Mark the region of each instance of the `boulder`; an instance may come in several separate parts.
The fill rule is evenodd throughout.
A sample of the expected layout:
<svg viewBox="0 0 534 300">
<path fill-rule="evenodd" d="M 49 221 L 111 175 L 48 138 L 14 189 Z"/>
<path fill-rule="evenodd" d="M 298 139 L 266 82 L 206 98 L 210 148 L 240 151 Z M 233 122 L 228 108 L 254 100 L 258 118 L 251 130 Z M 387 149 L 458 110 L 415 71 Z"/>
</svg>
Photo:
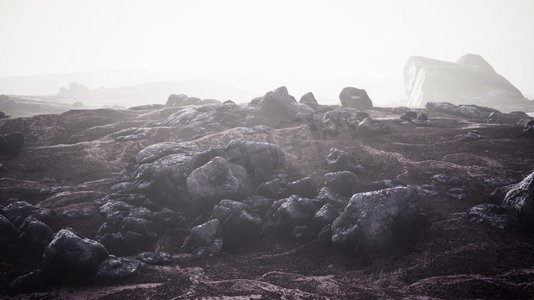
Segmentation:
<svg viewBox="0 0 534 300">
<path fill-rule="evenodd" d="M 46 222 L 55 220 L 55 213 L 49 209 L 41 208 L 36 207 L 25 201 L 17 201 L 9 204 L 0 210 L 0 213 L 8 219 L 17 226 L 20 226 L 25 219 L 29 216 L 33 216 L 39 220 Z"/>
<path fill-rule="evenodd" d="M 285 151 L 277 145 L 268 143 L 243 141 L 239 140 L 232 140 L 224 149 L 224 157 L 230 162 L 244 167 L 254 183 L 259 183 L 271 179 L 276 172 L 283 171 L 286 167 L 287 164 Z"/>
<path fill-rule="evenodd" d="M 315 108 L 318 104 L 318 103 L 312 92 L 307 92 L 309 93 L 304 94 L 298 102 L 309 106 L 313 108 L 314 106 Z"/>
<path fill-rule="evenodd" d="M 372 102 L 367 93 L 366 90 L 352 87 L 345 87 L 341 92 L 339 96 L 342 106 L 346 107 L 355 108 L 361 110 L 369 109 L 373 107 Z"/>
<path fill-rule="evenodd" d="M 534 215 L 534 172 L 533 172 L 509 190 L 504 199 L 502 203 L 502 206 L 510 210 L 514 213 L 521 217 L 524 221 L 532 222 Z"/>
<path fill-rule="evenodd" d="M 43 255 L 43 270 L 49 278 L 61 283 L 67 283 L 80 282 L 95 275 L 101 263 L 108 257 L 108 253 L 105 247 L 101 244 L 93 240 L 85 238 L 68 228 L 61 230 L 55 234 L 54 238 L 46 248 Z"/>
<path fill-rule="evenodd" d="M 490 65 L 481 56 L 470 54 L 464 56 L 456 62 L 447 62 L 418 56 L 410 57 L 405 67 L 404 74 L 405 91 L 409 97 L 407 106 L 421 107 L 425 106 L 427 102 L 439 100 L 449 102 L 453 104 L 473 104 L 494 107 L 504 111 L 522 110 L 531 105 L 517 88 L 502 76 L 496 73 Z"/>
<path fill-rule="evenodd" d="M 357 124 L 353 130 L 355 131 L 353 136 L 358 136 L 367 137 L 374 136 L 390 132 L 389 131 L 389 127 L 382 122 L 371 118 L 367 117 Z"/>
<path fill-rule="evenodd" d="M 349 171 L 354 173 L 358 173 L 363 171 L 363 167 L 357 163 L 356 159 L 349 153 L 336 148 L 331 148 L 327 153 L 325 157 L 326 164 L 328 169 L 332 172 L 345 171 Z"/>
<path fill-rule="evenodd" d="M 333 193 L 330 189 L 326 187 L 322 187 L 315 198 L 319 203 L 326 204 L 330 204 L 337 208 L 343 208 L 347 205 L 349 198 Z M 351 193 L 351 195 L 349 197 L 353 195 Z"/>
<path fill-rule="evenodd" d="M 332 240 L 335 244 L 344 246 L 357 251 L 372 253 L 375 251 L 387 251 L 394 243 L 409 243 L 410 239 L 414 231 L 417 227 L 418 213 L 419 213 L 417 192 L 416 187 L 399 187 L 364 193 L 360 193 L 353 195 L 344 211 L 341 214 L 332 224 Z"/>
<path fill-rule="evenodd" d="M 129 258 L 117 257 L 111 255 L 98 266 L 98 270 L 94 276 L 94 279 L 99 282 L 110 282 L 123 280 L 131 278 L 137 275 L 140 264 L 136 259 Z"/>
<path fill-rule="evenodd" d="M 293 195 L 287 198 L 276 201 L 267 213 L 268 224 L 275 230 L 280 233 L 292 233 L 293 228 L 296 226 L 308 226 L 312 224 L 312 218 L 320 207 L 320 203 L 312 199 L 304 198 Z"/>
<path fill-rule="evenodd" d="M 280 179 L 276 178 L 275 178 L 271 180 L 260 184 L 257 190 L 257 194 L 263 196 L 270 198 L 276 198 L 280 195 L 281 191 L 281 183 Z"/>
<path fill-rule="evenodd" d="M 221 251 L 223 245 L 222 228 L 219 220 L 213 218 L 212 220 L 192 228 L 190 233 L 183 243 L 181 250 L 187 252 L 191 253 L 196 257 L 204 257 L 216 255 Z"/>
<path fill-rule="evenodd" d="M 243 200 L 249 195 L 249 187 L 248 176 L 244 168 L 238 165 L 230 163 L 225 159 L 221 157 L 216 157 L 204 165 L 194 170 L 187 179 L 187 189 L 191 198 L 195 205 L 204 206 L 211 206 L 223 199 Z"/>
<path fill-rule="evenodd" d="M 24 221 L 20 227 L 21 234 L 19 238 L 20 240 L 30 252 L 41 256 L 44 250 L 47 246 L 52 240 L 54 236 L 54 232 L 49 226 L 32 216 L 28 216 Z"/>
<path fill-rule="evenodd" d="M 328 203 L 324 205 L 315 213 L 315 214 L 313 218 L 314 226 L 319 229 L 323 228 L 328 225 L 331 225 L 334 220 L 339 216 L 339 213 L 336 208 L 332 205 Z"/>
<path fill-rule="evenodd" d="M 302 197 L 313 198 L 317 193 L 317 189 L 316 185 L 311 177 L 304 177 L 304 178 L 291 182 L 287 184 L 287 190 L 290 194 L 297 195 Z"/>
<path fill-rule="evenodd" d="M 182 106 L 184 105 L 184 101 L 188 98 L 187 95 L 181 94 L 171 94 L 168 98 L 166 104 L 166 106 Z"/>
<path fill-rule="evenodd" d="M 233 244 L 237 242 L 243 242 L 243 239 L 253 238 L 258 236 L 260 234 L 262 225 L 262 220 L 257 216 L 250 212 L 250 207 L 246 204 L 231 200 L 226 199 L 219 202 L 218 204 L 214 206 L 211 218 L 219 220 L 219 221 L 222 226 L 224 239 L 227 244 Z"/>
<path fill-rule="evenodd" d="M 275 125 L 292 121 L 300 117 L 302 118 L 309 114 L 313 113 L 313 109 L 306 105 L 297 103 L 294 97 L 290 96 L 286 87 L 282 86 L 265 94 L 259 103 L 258 110 L 259 114 L 265 116 L 269 122 Z"/>
<path fill-rule="evenodd" d="M 350 197 L 356 192 L 358 183 L 356 175 L 354 173 L 347 171 L 340 171 L 338 172 L 326 173 L 323 177 L 321 184 L 321 187 L 326 187 L 331 191 L 342 196 L 346 196 Z"/>
</svg>

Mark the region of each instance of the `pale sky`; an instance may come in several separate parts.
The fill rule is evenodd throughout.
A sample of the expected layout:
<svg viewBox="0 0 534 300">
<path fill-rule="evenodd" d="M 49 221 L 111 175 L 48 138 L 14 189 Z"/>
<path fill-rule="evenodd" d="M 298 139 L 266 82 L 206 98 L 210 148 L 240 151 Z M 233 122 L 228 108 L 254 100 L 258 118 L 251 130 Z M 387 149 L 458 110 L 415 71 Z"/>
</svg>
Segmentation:
<svg viewBox="0 0 534 300">
<path fill-rule="evenodd" d="M 0 76 L 48 74 L 102 70 L 125 70 L 170 71 L 181 74 L 182 78 L 191 77 L 215 80 L 241 88 L 255 90 L 285 84 L 299 96 L 308 90 L 335 98 L 345 84 L 368 89 L 371 96 L 402 98 L 402 71 L 408 56 L 417 55 L 454 61 L 466 52 L 480 54 L 501 74 L 506 77 L 526 95 L 534 95 L 534 0 L 462 0 L 346 1 L 334 0 L 314 1 L 195 0 L 175 1 L 168 0 L 124 1 L 102 0 L 0 0 Z"/>
</svg>

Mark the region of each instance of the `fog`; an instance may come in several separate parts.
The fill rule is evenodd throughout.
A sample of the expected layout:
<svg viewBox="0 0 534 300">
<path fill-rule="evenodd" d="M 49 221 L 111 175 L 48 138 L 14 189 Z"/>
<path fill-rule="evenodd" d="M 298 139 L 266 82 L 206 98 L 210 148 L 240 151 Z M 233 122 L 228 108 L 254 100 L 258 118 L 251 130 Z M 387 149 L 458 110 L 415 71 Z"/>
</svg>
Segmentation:
<svg viewBox="0 0 534 300">
<path fill-rule="evenodd" d="M 77 80 L 91 88 L 114 87 L 165 80 L 210 80 L 258 95 L 284 84 L 297 97 L 308 91 L 313 91 L 321 103 L 334 103 L 342 87 L 353 86 L 366 89 L 373 100 L 380 105 L 394 104 L 405 97 L 402 86 L 402 70 L 409 56 L 418 55 L 453 61 L 466 53 L 480 54 L 501 74 L 512 82 L 527 96 L 534 95 L 534 41 L 532 34 L 534 27 L 534 1 L 526 0 L 429 1 L 425 0 L 395 1 L 204 1 L 146 1 L 0 0 L 0 93 L 21 94 L 52 94 L 69 82 Z M 19 81 L 6 77 L 65 73 L 55 81 L 42 81 L 42 77 L 18 77 Z M 147 101 L 162 102 L 161 98 Z M 121 77 L 115 76 L 118 69 Z"/>
</svg>

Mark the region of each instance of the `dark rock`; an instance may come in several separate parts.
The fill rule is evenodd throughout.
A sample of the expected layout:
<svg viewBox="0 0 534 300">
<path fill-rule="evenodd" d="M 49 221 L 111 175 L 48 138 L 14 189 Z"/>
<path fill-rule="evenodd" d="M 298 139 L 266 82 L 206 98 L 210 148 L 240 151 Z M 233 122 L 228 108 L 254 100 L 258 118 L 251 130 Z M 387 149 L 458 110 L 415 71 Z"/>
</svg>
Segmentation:
<svg viewBox="0 0 534 300">
<path fill-rule="evenodd" d="M 534 214 L 534 172 L 533 172 L 522 180 L 522 181 L 509 190 L 504 199 L 502 203 L 502 206 L 510 210 L 514 213 L 518 215 L 524 220 L 530 222 L 533 220 Z"/>
<path fill-rule="evenodd" d="M 331 225 L 326 225 L 326 226 L 322 228 L 318 234 L 317 238 L 318 242 L 324 245 L 330 245 L 332 242 L 332 232 Z"/>
<path fill-rule="evenodd" d="M 14 133 L 4 134 L 0 134 L 0 154 L 7 155 L 16 155 L 21 152 L 21 151 L 24 146 L 25 139 L 23 134 L 16 132 Z"/>
<path fill-rule="evenodd" d="M 493 204 L 486 203 L 475 206 L 469 210 L 468 215 L 470 221 L 486 225 L 496 229 L 507 230 L 513 228 L 515 224 L 516 220 L 514 216 L 508 213 L 506 209 L 501 206 Z"/>
<path fill-rule="evenodd" d="M 182 251 L 188 252 L 192 253 L 195 257 L 203 257 L 217 255 L 221 250 L 223 245 L 222 228 L 219 220 L 214 219 L 192 228 L 190 233 L 182 245 Z"/>
<path fill-rule="evenodd" d="M 138 260 L 147 264 L 154 265 L 168 265 L 172 263 L 173 259 L 171 255 L 165 252 L 141 252 L 143 253 L 139 253 L 136 257 Z"/>
<path fill-rule="evenodd" d="M 338 208 L 345 207 L 347 204 L 349 199 L 346 197 L 333 193 L 330 189 L 326 187 L 322 187 L 315 198 L 319 203 L 326 204 L 330 204 Z"/>
<path fill-rule="evenodd" d="M 315 214 L 313 218 L 314 225 L 318 228 L 322 228 L 326 226 L 327 225 L 331 225 L 334 220 L 339 216 L 339 212 L 337 211 L 333 205 L 327 203 L 318 210 Z"/>
<path fill-rule="evenodd" d="M 277 198 L 281 191 L 281 183 L 279 179 L 275 177 L 275 179 L 265 182 L 259 185 L 257 192 L 258 195 L 264 196 L 270 198 Z"/>
<path fill-rule="evenodd" d="M 13 280 L 9 285 L 8 294 L 12 296 L 24 293 L 30 293 L 37 292 L 45 290 L 46 286 L 46 278 L 41 270 L 38 269 L 28 273 L 20 276 Z"/>
<path fill-rule="evenodd" d="M 358 182 L 355 174 L 351 172 L 347 171 L 341 171 L 339 172 L 334 172 L 325 174 L 321 183 L 321 187 L 326 187 L 331 191 L 342 196 L 346 196 L 350 197 L 356 192 L 357 188 L 357 184 Z"/>
<path fill-rule="evenodd" d="M 332 224 L 332 241 L 338 245 L 342 245 L 355 250 L 373 253 L 373 251 L 384 251 L 390 248 L 391 245 L 398 242 L 403 244 L 408 243 L 414 232 L 418 213 L 419 212 L 417 191 L 415 187 L 398 187 L 372 192 L 355 194 L 343 212 Z"/>
<path fill-rule="evenodd" d="M 332 172 L 345 171 L 349 171 L 354 173 L 358 173 L 363 171 L 363 167 L 357 163 L 356 159 L 349 153 L 336 148 L 331 148 L 326 155 L 325 159 L 328 169 Z"/>
<path fill-rule="evenodd" d="M 382 134 L 387 133 L 390 131 L 389 127 L 382 122 L 377 120 L 372 119 L 369 117 L 365 118 L 365 119 L 358 123 L 354 130 L 355 130 L 355 135 L 358 136 L 367 137 L 374 136 Z"/>
<path fill-rule="evenodd" d="M 287 184 L 287 189 L 290 194 L 292 194 L 297 195 L 302 197 L 311 198 L 315 196 L 317 192 L 317 188 L 314 182 L 311 177 L 307 177 L 291 182 Z"/>
<path fill-rule="evenodd" d="M 243 203 L 247 204 L 250 208 L 250 212 L 254 214 L 263 218 L 269 209 L 273 204 L 276 200 L 271 198 L 257 195 L 254 195 L 244 200 Z"/>
<path fill-rule="evenodd" d="M 342 106 L 347 107 L 363 110 L 372 108 L 373 106 L 372 102 L 367 93 L 364 89 L 360 89 L 352 87 L 345 87 L 341 92 L 339 96 Z"/>
<path fill-rule="evenodd" d="M 84 238 L 70 229 L 63 229 L 55 234 L 54 238 L 46 248 L 43 255 L 43 270 L 46 274 L 46 276 L 61 283 L 66 283 L 79 282 L 92 276 L 96 273 L 101 263 L 108 257 L 108 253 L 105 247 L 96 241 Z"/>
<path fill-rule="evenodd" d="M 204 165 L 194 170 L 187 179 L 187 189 L 192 200 L 196 205 L 203 206 L 211 206 L 219 201 L 223 199 L 243 200 L 248 196 L 250 183 L 248 181 L 248 175 L 244 168 L 238 165 L 230 163 L 225 159 L 220 157 L 216 157 Z"/>
<path fill-rule="evenodd" d="M 313 217 L 321 205 L 312 199 L 303 198 L 293 195 L 291 197 L 279 200 L 275 202 L 267 214 L 269 224 L 272 228 L 281 233 L 291 233 L 293 228 L 296 226 L 306 226 L 310 225 Z"/>
<path fill-rule="evenodd" d="M 186 96 L 188 95 L 181 94 L 175 95 L 177 94 L 171 94 L 168 98 L 166 104 L 166 106 L 183 106 L 184 104 L 185 99 L 189 98 Z"/>
<path fill-rule="evenodd" d="M 111 253 L 115 255 L 129 255 L 133 254 L 138 250 L 137 246 L 132 244 L 122 233 L 118 232 L 114 232 L 112 233 L 106 233 L 98 239 L 98 242 L 105 246 L 107 250 Z"/>
<path fill-rule="evenodd" d="M 318 103 L 314 96 L 312 92 L 308 92 L 302 96 L 299 102 L 303 104 L 307 105 L 313 108 L 314 107 L 318 105 Z"/>
<path fill-rule="evenodd" d="M 145 219 L 132 217 L 125 217 L 122 221 L 121 231 L 124 233 L 131 232 L 139 234 L 143 237 L 143 241 L 147 242 L 147 243 L 156 239 L 158 235 L 154 231 L 154 223 L 151 221 Z"/>
<path fill-rule="evenodd" d="M 6 218 L 2 215 L 0 215 L 0 248 L 4 248 L 8 245 L 13 245 L 19 235 L 19 232 L 15 225 L 8 219 Z"/>
<path fill-rule="evenodd" d="M 21 234 L 19 238 L 21 242 L 25 245 L 27 249 L 36 254 L 41 255 L 46 247 L 52 240 L 54 236 L 54 232 L 49 226 L 32 216 L 28 216 L 24 221 L 20 227 Z"/>
<path fill-rule="evenodd" d="M 226 244 L 233 244 L 237 242 L 243 242 L 243 239 L 257 237 L 261 231 L 262 223 L 261 219 L 251 213 L 248 205 L 240 202 L 229 200 L 223 200 L 214 206 L 211 218 L 220 220 L 223 230 L 223 236 Z"/>
<path fill-rule="evenodd" d="M 0 120 L 3 119 L 9 118 L 10 116 L 1 111 L 0 112 Z"/>
<path fill-rule="evenodd" d="M 417 113 L 413 111 L 406 111 L 408 112 L 404 112 L 400 117 L 401 120 L 403 120 L 411 122 L 413 120 L 417 119 Z"/>
<path fill-rule="evenodd" d="M 118 281 L 131 278 L 136 276 L 140 265 L 139 261 L 131 258 L 126 258 L 120 257 L 110 256 L 99 265 L 98 270 L 94 277 L 95 280 L 99 282 L 109 282 Z"/>
<path fill-rule="evenodd" d="M 224 148 L 225 157 L 229 162 L 243 166 L 251 178 L 253 182 L 258 183 L 271 179 L 276 172 L 284 170 L 287 164 L 285 151 L 281 149 L 278 145 L 258 142 L 250 142 L 237 140 L 233 140 Z"/>
<path fill-rule="evenodd" d="M 426 114 L 422 113 L 416 118 L 421 121 L 426 121 L 428 120 L 428 116 Z"/>
<path fill-rule="evenodd" d="M 9 204 L 3 208 L 0 212 L 4 216 L 17 226 L 20 226 L 25 219 L 29 216 L 33 216 L 39 220 L 46 222 L 55 221 L 56 216 L 54 212 L 48 209 L 38 208 L 25 201 L 17 201 Z"/>
<path fill-rule="evenodd" d="M 313 110 L 307 105 L 297 103 L 293 97 L 289 95 L 286 87 L 280 87 L 275 90 L 266 93 L 259 103 L 259 114 L 267 117 L 270 122 L 277 124 L 291 121 L 297 119 L 300 115 L 302 118 L 309 114 L 313 113 Z"/>
<path fill-rule="evenodd" d="M 488 117 L 491 112 L 486 110 L 486 109 L 478 106 L 470 105 L 461 105 L 457 106 L 453 104 L 445 102 L 426 102 L 426 108 L 428 111 L 432 111 L 450 114 L 475 119 L 484 119 Z"/>
<path fill-rule="evenodd" d="M 455 187 L 454 188 L 450 188 L 446 193 L 446 195 L 450 198 L 457 200 L 465 200 L 467 197 L 465 190 L 463 188 Z"/>
</svg>

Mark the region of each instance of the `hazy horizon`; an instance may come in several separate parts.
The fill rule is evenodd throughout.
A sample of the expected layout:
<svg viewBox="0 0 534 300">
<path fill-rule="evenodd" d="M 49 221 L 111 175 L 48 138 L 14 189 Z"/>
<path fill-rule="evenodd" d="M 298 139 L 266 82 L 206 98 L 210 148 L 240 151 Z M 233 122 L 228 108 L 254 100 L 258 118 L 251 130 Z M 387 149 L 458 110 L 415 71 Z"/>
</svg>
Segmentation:
<svg viewBox="0 0 534 300">
<path fill-rule="evenodd" d="M 531 36 L 534 25 L 534 1 L 523 0 L 507 1 L 488 0 L 456 1 L 249 1 L 236 0 L 228 1 L 76 1 L 54 0 L 50 1 L 0 0 L 0 38 L 3 42 L 0 52 L 0 77 L 94 72 L 100 74 L 120 70 L 126 72 L 123 78 L 97 78 L 92 82 L 79 82 L 94 88 L 101 86 L 113 87 L 165 80 L 210 80 L 260 95 L 283 84 L 297 97 L 309 91 L 328 100 L 335 99 L 344 85 L 367 89 L 372 99 L 382 104 L 393 103 L 405 97 L 402 87 L 403 67 L 409 56 L 420 55 L 453 62 L 465 53 L 480 54 L 501 74 L 528 96 L 534 95 L 534 40 Z M 13 92 L 13 86 L 0 86 L 0 93 Z M 52 85 L 50 91 L 60 88 Z M 146 74 L 139 77 L 135 72 Z"/>
</svg>

